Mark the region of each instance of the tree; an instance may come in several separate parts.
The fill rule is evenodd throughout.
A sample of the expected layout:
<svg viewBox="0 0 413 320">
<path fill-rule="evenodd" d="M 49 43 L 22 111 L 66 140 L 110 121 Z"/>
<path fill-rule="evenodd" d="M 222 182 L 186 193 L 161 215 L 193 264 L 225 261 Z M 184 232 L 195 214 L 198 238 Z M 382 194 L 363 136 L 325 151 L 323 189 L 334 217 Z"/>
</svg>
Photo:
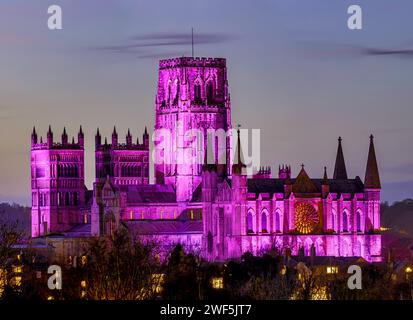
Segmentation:
<svg viewBox="0 0 413 320">
<path fill-rule="evenodd" d="M 183 247 L 179 244 L 171 251 L 166 269 L 164 289 L 163 294 L 163 298 L 170 300 L 196 300 L 200 299 L 200 293 L 199 282 L 203 276 L 199 274 L 197 259 L 193 254 L 185 254 Z"/>
<path fill-rule="evenodd" d="M 151 243 L 143 243 L 140 241 L 132 240 L 130 235 L 126 229 L 120 229 L 115 232 L 111 238 L 102 238 L 91 240 L 87 264 L 85 268 L 85 279 L 79 282 L 79 287 L 83 287 L 82 291 L 84 291 L 83 298 L 89 299 L 106 300 L 132 300 L 153 299 L 158 295 L 160 282 L 163 280 L 159 275 L 160 266 L 157 262 L 155 255 L 155 246 Z"/>
</svg>

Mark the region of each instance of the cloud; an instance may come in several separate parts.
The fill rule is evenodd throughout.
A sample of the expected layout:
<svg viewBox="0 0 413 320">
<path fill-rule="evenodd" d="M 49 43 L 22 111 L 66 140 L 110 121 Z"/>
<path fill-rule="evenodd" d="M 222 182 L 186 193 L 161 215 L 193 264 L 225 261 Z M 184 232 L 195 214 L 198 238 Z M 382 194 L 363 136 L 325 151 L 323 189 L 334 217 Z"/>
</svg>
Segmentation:
<svg viewBox="0 0 413 320">
<path fill-rule="evenodd" d="M 319 42 L 300 42 L 296 44 L 300 51 L 300 52 L 312 57 L 319 58 L 324 58 L 328 57 L 339 58 L 366 57 L 372 56 L 393 57 L 402 57 L 413 58 L 413 47 L 411 46 L 402 45 L 392 48 L 381 48 L 367 47 L 356 45 L 343 44 Z"/>
<path fill-rule="evenodd" d="M 157 58 L 171 55 L 171 52 L 163 52 L 164 49 L 168 49 L 181 47 L 185 50 L 181 51 L 174 50 L 173 55 L 179 54 L 190 51 L 190 47 L 192 42 L 192 36 L 188 33 L 154 33 L 152 34 L 144 34 L 132 36 L 125 40 L 124 43 L 112 45 L 107 45 L 94 47 L 91 49 L 113 53 L 126 54 L 130 53 L 137 54 L 141 58 Z M 228 42 L 234 39 L 235 36 L 226 34 L 204 33 L 196 33 L 194 36 L 194 42 L 195 46 L 202 45 L 222 43 Z M 148 48 L 152 49 L 148 53 Z"/>
</svg>

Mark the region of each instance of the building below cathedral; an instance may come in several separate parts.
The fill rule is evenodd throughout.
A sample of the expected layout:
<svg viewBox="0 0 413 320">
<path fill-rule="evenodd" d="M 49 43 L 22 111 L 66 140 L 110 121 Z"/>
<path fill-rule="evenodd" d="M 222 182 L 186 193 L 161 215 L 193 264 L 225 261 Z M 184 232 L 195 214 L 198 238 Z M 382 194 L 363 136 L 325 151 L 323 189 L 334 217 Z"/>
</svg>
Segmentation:
<svg viewBox="0 0 413 320">
<path fill-rule="evenodd" d="M 221 161 L 190 163 L 177 161 L 187 152 L 201 159 L 207 159 L 208 142 L 194 145 L 185 141 L 185 131 L 196 128 L 206 135 L 209 130 L 228 132 L 231 128 L 231 107 L 225 59 L 183 57 L 160 61 L 158 85 L 155 106 L 155 130 L 168 130 L 173 138 L 164 140 L 165 148 L 155 155 L 155 184 L 149 184 L 149 135 L 145 127 L 141 142 L 133 140 L 129 129 L 124 143 L 120 142 L 115 127 L 109 144 L 106 138 L 103 143 L 98 129 L 95 138 L 95 179 L 92 192 L 86 189 L 84 181 L 84 135 L 81 127 L 76 140 L 69 141 L 65 128 L 59 143 L 55 143 L 50 126 L 45 141 L 33 130 L 31 141 L 32 238 L 47 237 L 63 255 L 82 250 L 89 237 L 107 236 L 122 225 L 143 239 L 156 241 L 165 252 L 178 243 L 211 261 L 239 258 L 245 251 L 259 255 L 272 248 L 293 254 L 344 257 L 361 257 L 370 262 L 381 261 L 380 206 L 380 193 L 381 187 L 373 140 L 371 135 L 364 181 L 357 177 L 348 179 L 341 141 L 339 137 L 336 161 L 333 176 L 329 179 L 326 168 L 320 171 L 322 178 L 310 178 L 303 165 L 294 177 L 290 166 L 279 166 L 278 177 L 273 177 L 269 167 L 263 167 L 251 176 L 247 176 L 243 162 L 239 130 L 235 140 L 228 134 L 220 147 L 217 142 L 212 152 L 213 159 L 225 159 Z"/>
</svg>

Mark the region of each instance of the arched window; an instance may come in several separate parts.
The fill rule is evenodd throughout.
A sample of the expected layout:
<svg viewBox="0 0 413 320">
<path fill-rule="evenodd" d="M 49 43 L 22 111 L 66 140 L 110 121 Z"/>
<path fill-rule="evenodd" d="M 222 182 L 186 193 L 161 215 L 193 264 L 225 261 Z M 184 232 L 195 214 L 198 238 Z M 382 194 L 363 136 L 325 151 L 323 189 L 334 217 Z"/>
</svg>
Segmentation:
<svg viewBox="0 0 413 320">
<path fill-rule="evenodd" d="M 194 101 L 198 102 L 201 101 L 201 87 L 199 83 L 195 83 L 194 88 Z"/>
<path fill-rule="evenodd" d="M 180 86 L 178 79 L 176 79 L 174 83 L 174 90 L 172 98 L 172 103 L 174 106 L 178 104 L 178 102 Z"/>
<path fill-rule="evenodd" d="M 280 216 L 280 214 L 278 210 L 275 213 L 275 232 L 281 232 Z"/>
<path fill-rule="evenodd" d="M 247 215 L 246 224 L 247 222 L 247 234 L 249 234 L 254 233 L 253 226 L 253 216 L 251 212 L 248 212 Z"/>
<path fill-rule="evenodd" d="M 209 81 L 206 86 L 206 92 L 207 100 L 208 102 L 212 102 L 214 99 L 214 90 L 213 86 L 212 81 Z"/>
<path fill-rule="evenodd" d="M 168 105 L 170 105 L 172 101 L 172 94 L 171 81 L 169 81 L 168 84 L 167 90 L 167 94 L 166 98 Z"/>
<path fill-rule="evenodd" d="M 66 192 L 65 195 L 65 205 L 68 206 L 70 205 L 70 201 L 69 192 Z"/>
<path fill-rule="evenodd" d="M 268 221 L 267 213 L 264 209 L 261 214 L 261 229 L 262 233 L 266 233 L 268 232 L 267 225 L 267 219 Z"/>
<path fill-rule="evenodd" d="M 207 238 L 207 247 L 208 253 L 210 253 L 211 255 L 213 248 L 213 237 L 211 232 L 209 230 Z"/>
<path fill-rule="evenodd" d="M 359 211 L 357 211 L 356 216 L 356 224 L 357 232 L 361 232 L 362 231 L 361 220 L 361 212 Z"/>
<path fill-rule="evenodd" d="M 336 231 L 336 211 L 334 210 L 332 210 L 331 223 L 331 229 L 334 231 Z"/>
<path fill-rule="evenodd" d="M 73 197 L 73 203 L 76 207 L 78 203 L 78 193 L 76 192 L 74 192 Z"/>
<path fill-rule="evenodd" d="M 343 211 L 343 232 L 347 232 L 348 230 L 348 216 L 347 211 Z"/>
</svg>

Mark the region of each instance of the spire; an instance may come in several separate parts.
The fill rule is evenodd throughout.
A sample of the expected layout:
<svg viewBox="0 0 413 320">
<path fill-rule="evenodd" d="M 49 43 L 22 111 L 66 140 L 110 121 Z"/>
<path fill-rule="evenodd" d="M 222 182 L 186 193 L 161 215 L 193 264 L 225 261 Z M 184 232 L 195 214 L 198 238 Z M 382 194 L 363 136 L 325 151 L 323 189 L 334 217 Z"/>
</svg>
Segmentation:
<svg viewBox="0 0 413 320">
<path fill-rule="evenodd" d="M 344 158 L 342 147 L 342 139 L 340 136 L 338 139 L 338 146 L 336 159 L 333 177 L 333 179 L 348 179 L 347 174 Z"/>
<path fill-rule="evenodd" d="M 33 131 L 31 137 L 32 144 L 36 144 L 37 142 L 37 134 L 35 128 L 36 127 L 33 127 Z"/>
<path fill-rule="evenodd" d="M 130 132 L 130 130 L 128 127 L 128 131 L 126 137 L 126 142 L 128 146 L 131 146 L 132 144 L 132 136 Z"/>
<path fill-rule="evenodd" d="M 147 126 L 145 126 L 144 135 L 148 135 L 147 128 Z"/>
<path fill-rule="evenodd" d="M 84 146 L 84 135 L 81 124 L 80 127 L 78 134 L 78 142 L 79 146 L 82 146 L 80 147 Z"/>
<path fill-rule="evenodd" d="M 115 125 L 113 130 L 112 137 L 112 145 L 115 149 L 118 145 L 118 135 L 116 131 L 116 128 Z"/>
<path fill-rule="evenodd" d="M 100 136 L 99 128 L 98 126 L 96 136 Z"/>
<path fill-rule="evenodd" d="M 374 139 L 373 135 L 370 135 L 370 142 L 366 169 L 365 178 L 365 188 L 377 189 L 381 189 L 381 185 L 380 180 L 378 168 L 375 151 L 374 143 Z"/>
<path fill-rule="evenodd" d="M 51 127 L 49 124 L 49 128 L 47 134 L 47 144 L 49 148 L 53 146 L 53 133 L 51 129 Z"/>
<path fill-rule="evenodd" d="M 327 168 L 328 167 L 324 166 L 324 170 L 323 183 L 321 184 L 326 185 L 328 185 L 328 179 L 327 172 Z"/>
<path fill-rule="evenodd" d="M 238 129 L 242 126 L 238 125 L 237 134 L 237 147 L 238 145 L 237 152 L 237 164 L 233 164 L 233 168 L 232 169 L 233 173 L 237 174 L 241 174 L 242 172 L 242 168 L 243 168 L 247 167 L 242 163 L 241 154 L 241 146 L 240 133 L 240 129 Z"/>
<path fill-rule="evenodd" d="M 68 138 L 65 127 L 64 128 L 63 133 L 61 137 L 62 141 L 63 146 L 64 145 L 68 143 Z"/>
</svg>

